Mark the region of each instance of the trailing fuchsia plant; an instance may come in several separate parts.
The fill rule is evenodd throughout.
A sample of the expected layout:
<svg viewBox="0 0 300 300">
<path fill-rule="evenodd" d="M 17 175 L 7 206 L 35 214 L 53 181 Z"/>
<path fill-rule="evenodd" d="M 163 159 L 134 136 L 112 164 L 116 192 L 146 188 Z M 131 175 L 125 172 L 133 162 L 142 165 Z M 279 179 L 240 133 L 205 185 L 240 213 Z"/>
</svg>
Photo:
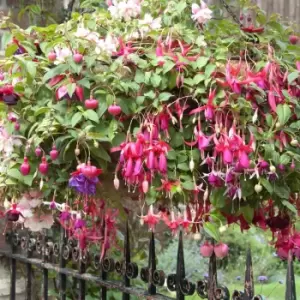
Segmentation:
<svg viewBox="0 0 300 300">
<path fill-rule="evenodd" d="M 102 244 L 102 257 L 116 237 L 116 211 L 109 209 L 116 193 L 130 193 L 142 211 L 133 211 L 151 231 L 161 222 L 175 235 L 179 230 L 196 233 L 203 229 L 208 235 L 216 240 L 213 249 L 205 243 L 201 252 L 206 257 L 214 251 L 217 257 L 224 257 L 229 250 L 220 241 L 220 234 L 227 225 L 238 224 L 243 232 L 253 226 L 272 231 L 274 238 L 273 243 L 283 259 L 288 250 L 299 256 L 298 234 L 295 226 L 300 210 L 300 145 L 299 141 L 300 125 L 300 51 L 297 32 L 274 19 L 269 22 L 258 8 L 256 22 L 241 14 L 241 24 L 236 24 L 229 19 L 214 18 L 214 12 L 202 1 L 114 0 L 107 2 L 107 8 L 100 8 L 91 14 L 74 14 L 67 24 L 31 28 L 25 31 L 4 18 L 0 27 L 11 29 L 4 40 L 8 41 L 0 69 L 0 111 L 1 117 L 0 140 L 0 188 L 5 194 L 8 219 L 16 224 L 22 223 L 31 228 L 37 223 L 46 224 L 35 227 L 48 226 L 53 219 L 58 220 L 70 236 L 78 240 L 83 252 L 94 243 Z M 31 208 L 32 217 L 18 213 L 23 195 L 33 189 L 41 191 L 43 203 Z M 110 191 L 107 187 L 111 180 L 117 191 Z M 122 201 L 116 205 L 122 209 Z"/>
</svg>

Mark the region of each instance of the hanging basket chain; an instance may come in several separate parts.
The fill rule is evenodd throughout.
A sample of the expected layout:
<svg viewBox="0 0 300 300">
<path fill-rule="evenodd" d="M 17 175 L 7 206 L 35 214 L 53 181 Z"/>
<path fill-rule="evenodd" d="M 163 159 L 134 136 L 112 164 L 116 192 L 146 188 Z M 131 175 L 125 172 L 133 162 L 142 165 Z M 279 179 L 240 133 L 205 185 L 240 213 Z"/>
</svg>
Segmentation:
<svg viewBox="0 0 300 300">
<path fill-rule="evenodd" d="M 235 22 L 241 26 L 242 26 L 242 24 L 239 19 L 236 15 L 234 11 L 231 8 L 226 2 L 226 0 L 220 0 L 221 3 L 232 18 Z"/>
</svg>

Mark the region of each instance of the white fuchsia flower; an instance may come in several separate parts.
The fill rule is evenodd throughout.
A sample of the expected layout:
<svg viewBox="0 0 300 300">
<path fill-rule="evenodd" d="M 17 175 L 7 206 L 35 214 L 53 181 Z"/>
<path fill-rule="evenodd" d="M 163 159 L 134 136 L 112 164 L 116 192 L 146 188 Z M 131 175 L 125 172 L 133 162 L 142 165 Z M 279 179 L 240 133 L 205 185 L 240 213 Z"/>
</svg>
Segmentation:
<svg viewBox="0 0 300 300">
<path fill-rule="evenodd" d="M 201 2 L 200 6 L 197 4 L 193 3 L 192 6 L 192 19 L 200 24 L 204 24 L 205 23 L 212 18 L 212 10 L 210 10 L 206 4 L 202 1 Z"/>
<path fill-rule="evenodd" d="M 95 51 L 98 55 L 104 52 L 106 54 L 110 56 L 117 51 L 117 50 L 119 43 L 117 39 L 109 34 L 108 34 L 105 39 L 99 39 L 96 46 Z"/>
<path fill-rule="evenodd" d="M 148 13 L 146 13 L 143 20 L 139 20 L 139 29 L 141 33 L 142 36 L 146 34 L 151 30 L 156 30 L 161 28 L 161 19 L 160 17 L 155 19 Z"/>
<path fill-rule="evenodd" d="M 133 0 L 121 1 L 113 0 L 111 5 L 109 6 L 108 10 L 110 11 L 111 15 L 114 19 L 118 19 L 122 20 L 129 21 L 134 18 L 136 18 L 140 15 L 141 11 L 141 4 L 139 0 Z"/>
<path fill-rule="evenodd" d="M 65 62 L 67 58 L 71 57 L 73 55 L 72 51 L 68 48 L 54 47 L 54 48 L 56 55 L 56 59 L 54 63 L 57 64 L 63 63 Z"/>
<path fill-rule="evenodd" d="M 13 136 L 8 134 L 8 133 L 4 128 L 0 126 L 0 154 L 1 152 L 4 157 L 9 157 L 12 153 L 15 145 L 16 146 L 21 146 L 22 144 L 22 142 L 20 140 Z"/>
</svg>

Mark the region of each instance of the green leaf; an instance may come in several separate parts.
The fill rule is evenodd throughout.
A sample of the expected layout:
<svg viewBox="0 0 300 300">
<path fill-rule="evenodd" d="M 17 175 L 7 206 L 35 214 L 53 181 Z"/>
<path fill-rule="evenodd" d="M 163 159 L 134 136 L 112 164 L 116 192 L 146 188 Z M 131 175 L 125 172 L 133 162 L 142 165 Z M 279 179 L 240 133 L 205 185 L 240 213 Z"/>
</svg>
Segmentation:
<svg viewBox="0 0 300 300">
<path fill-rule="evenodd" d="M 269 193 L 272 194 L 273 192 L 273 187 L 270 182 L 266 179 L 264 178 L 260 178 L 260 182 Z"/>
<path fill-rule="evenodd" d="M 108 107 L 108 106 L 106 102 L 107 101 L 99 101 L 99 106 L 97 111 L 98 115 L 99 120 L 100 119 L 106 111 Z"/>
<path fill-rule="evenodd" d="M 86 78 L 84 78 L 78 81 L 77 82 L 78 85 L 85 87 L 88 89 L 90 89 L 90 83 L 88 79 Z"/>
<path fill-rule="evenodd" d="M 285 124 L 289 119 L 291 116 L 291 112 L 292 114 L 290 107 L 286 104 L 279 104 L 276 109 L 276 114 L 277 112 L 279 123 L 280 121 L 281 126 Z"/>
<path fill-rule="evenodd" d="M 8 43 L 12 40 L 12 33 L 8 31 L 5 31 L 2 35 L 1 41 L 1 45 L 4 50 L 6 48 Z"/>
<path fill-rule="evenodd" d="M 144 71 L 143 73 L 142 71 L 138 69 L 136 72 L 134 80 L 136 81 L 134 82 L 140 83 L 138 84 L 143 83 L 144 83 L 145 79 Z"/>
<path fill-rule="evenodd" d="M 69 94 L 70 98 L 72 97 L 75 91 L 76 87 L 76 83 L 71 83 L 66 86 L 67 88 L 68 96 Z"/>
<path fill-rule="evenodd" d="M 155 94 L 153 90 L 150 91 L 144 94 L 145 97 L 152 99 L 154 99 L 156 95 Z"/>
<path fill-rule="evenodd" d="M 290 84 L 294 81 L 299 78 L 300 74 L 300 72 L 298 71 L 297 71 L 290 73 L 288 76 L 288 83 Z"/>
<path fill-rule="evenodd" d="M 220 235 L 217 227 L 215 224 L 209 222 L 205 222 L 203 225 L 203 227 L 205 231 L 209 236 L 213 238 L 217 241 L 221 240 L 220 239 Z"/>
<path fill-rule="evenodd" d="M 266 121 L 268 126 L 271 127 L 273 122 L 273 118 L 271 114 L 267 113 L 265 117 Z"/>
<path fill-rule="evenodd" d="M 212 64 L 208 64 L 205 69 L 205 77 L 208 79 L 210 79 L 211 75 L 214 71 L 216 69 L 216 65 Z"/>
<path fill-rule="evenodd" d="M 176 132 L 172 137 L 171 142 L 171 146 L 176 148 L 177 147 L 183 145 L 184 143 L 182 134 L 178 132 Z"/>
<path fill-rule="evenodd" d="M 204 74 L 198 74 L 194 77 L 193 82 L 195 85 L 196 85 L 205 80 L 205 78 Z"/>
<path fill-rule="evenodd" d="M 165 74 L 171 70 L 175 67 L 175 63 L 171 62 L 173 61 L 168 60 L 164 63 L 163 68 L 164 72 L 163 73 Z"/>
<path fill-rule="evenodd" d="M 43 78 L 43 82 L 46 82 L 51 79 L 57 75 L 61 75 L 62 74 L 68 69 L 68 65 L 64 64 L 61 64 L 55 67 L 56 68 L 51 69 L 45 74 Z"/>
<path fill-rule="evenodd" d="M 35 78 L 36 74 L 36 63 L 35 63 L 31 61 L 25 61 L 25 65 L 27 72 L 30 76 L 31 78 Z"/>
<path fill-rule="evenodd" d="M 34 114 L 35 117 L 40 116 L 38 115 L 44 114 L 50 111 L 51 109 L 48 107 L 41 107 L 37 109 Z"/>
<path fill-rule="evenodd" d="M 97 113 L 93 110 L 90 110 L 90 109 L 84 112 L 84 114 L 85 118 L 95 122 L 98 123 L 99 123 L 99 117 Z"/>
<path fill-rule="evenodd" d="M 16 51 L 17 51 L 18 47 L 16 44 L 12 44 L 8 46 L 5 51 L 5 56 L 8 57 L 12 56 Z"/>
<path fill-rule="evenodd" d="M 161 78 L 162 80 L 161 76 L 160 76 L 157 74 L 153 74 L 151 77 L 151 82 L 154 88 L 155 86 L 155 88 L 159 87 L 159 86 L 161 82 Z"/>
<path fill-rule="evenodd" d="M 288 201 L 287 200 L 283 200 L 282 203 L 282 204 L 288 208 L 288 209 L 296 214 L 298 214 L 297 208 L 292 204 Z"/>
<path fill-rule="evenodd" d="M 82 113 L 80 112 L 78 112 L 74 114 L 71 121 L 71 126 L 74 127 L 80 122 L 82 118 Z"/>
<path fill-rule="evenodd" d="M 210 201 L 214 207 L 218 208 L 222 208 L 224 207 L 226 203 L 225 202 L 226 198 L 225 194 L 226 188 L 215 188 L 217 189 L 213 189 L 209 197 Z"/>
<path fill-rule="evenodd" d="M 160 94 L 158 98 L 160 102 L 161 100 L 162 102 L 165 101 L 169 100 L 171 96 L 172 97 L 173 95 L 172 94 L 167 92 L 164 92 Z"/>
<path fill-rule="evenodd" d="M 194 190 L 195 186 L 194 182 L 190 181 L 186 181 L 182 183 L 181 182 L 181 186 L 185 189 L 190 191 Z"/>
<path fill-rule="evenodd" d="M 21 174 L 19 170 L 14 168 L 15 169 L 10 169 L 7 171 L 7 175 L 15 179 L 17 179 L 22 181 L 23 176 Z"/>
<path fill-rule="evenodd" d="M 290 195 L 290 190 L 288 186 L 287 185 L 283 186 L 279 186 L 277 183 L 274 187 L 274 192 L 279 198 L 284 199 L 289 199 Z"/>
<path fill-rule="evenodd" d="M 240 210 L 242 213 L 245 219 L 248 223 L 252 223 L 254 215 L 254 210 L 252 207 L 248 206 L 245 206 L 240 209 Z"/>
<path fill-rule="evenodd" d="M 288 155 L 284 154 L 280 156 L 280 164 L 286 165 L 289 164 L 290 160 L 290 157 Z"/>
<path fill-rule="evenodd" d="M 178 169 L 185 171 L 189 171 L 189 165 L 186 163 L 179 163 L 177 166 Z"/>
<path fill-rule="evenodd" d="M 98 157 L 99 157 L 106 161 L 111 162 L 111 158 L 107 151 L 104 149 L 102 145 L 99 145 L 96 150 L 97 152 Z"/>
<path fill-rule="evenodd" d="M 209 61 L 209 57 L 200 56 L 202 57 L 198 58 L 196 64 L 199 69 L 200 69 L 207 65 L 208 61 Z"/>
</svg>

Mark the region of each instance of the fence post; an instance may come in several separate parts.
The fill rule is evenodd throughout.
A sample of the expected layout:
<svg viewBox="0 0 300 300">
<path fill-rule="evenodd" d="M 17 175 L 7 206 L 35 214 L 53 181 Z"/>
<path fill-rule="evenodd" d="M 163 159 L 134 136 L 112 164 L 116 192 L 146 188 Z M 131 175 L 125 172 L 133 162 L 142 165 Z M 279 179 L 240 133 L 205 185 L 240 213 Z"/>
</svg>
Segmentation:
<svg viewBox="0 0 300 300">
<path fill-rule="evenodd" d="M 216 293 L 218 283 L 217 282 L 217 269 L 216 256 L 214 252 L 213 253 L 210 258 L 209 263 L 209 267 L 208 290 L 208 300 L 215 300 L 215 291 Z"/>
<path fill-rule="evenodd" d="M 292 252 L 290 251 L 288 259 L 288 264 L 286 280 L 286 287 L 285 300 L 295 300 L 297 299 L 296 295 L 295 278 L 294 272 L 293 261 L 294 258 Z"/>
<path fill-rule="evenodd" d="M 60 247 L 59 266 L 61 268 L 65 268 L 66 264 L 66 261 L 64 257 L 63 256 L 64 247 L 66 243 L 65 232 L 64 228 L 61 225 L 60 232 Z M 67 282 L 66 275 L 61 273 L 59 275 L 59 296 L 60 300 L 66 300 L 66 284 Z"/>
<path fill-rule="evenodd" d="M 127 270 L 128 266 L 130 263 L 130 247 L 129 232 L 129 228 L 128 219 L 126 222 L 126 227 L 124 245 L 124 272 L 123 276 L 124 286 L 126 287 L 130 287 L 130 280 L 128 276 L 127 275 Z M 126 293 L 123 293 L 122 300 L 130 300 L 130 295 Z"/>
<path fill-rule="evenodd" d="M 254 296 L 254 286 L 253 275 L 252 262 L 251 249 L 249 248 L 247 252 L 246 263 L 245 279 L 244 288 L 243 300 L 252 300 Z"/>
<path fill-rule="evenodd" d="M 154 272 L 156 269 L 156 264 L 155 249 L 155 245 L 154 234 L 152 230 L 149 244 L 149 255 L 148 268 L 149 274 L 148 293 L 151 295 L 155 295 L 156 293 L 156 287 L 153 282 L 153 276 Z"/>
<path fill-rule="evenodd" d="M 10 267 L 11 271 L 10 286 L 10 300 L 15 300 L 16 298 L 16 260 L 15 258 L 11 258 L 11 262 Z M 18 235 L 16 232 L 12 231 L 11 234 L 11 250 L 13 254 L 15 252 L 18 245 Z"/>
<path fill-rule="evenodd" d="M 27 277 L 26 284 L 26 300 L 31 300 L 32 296 L 32 266 L 30 263 L 26 263 L 26 273 Z M 28 229 L 26 244 L 25 250 L 26 248 L 26 255 L 28 259 L 31 255 L 32 251 L 30 243 L 31 237 L 30 231 Z"/>
<path fill-rule="evenodd" d="M 48 298 L 48 269 L 44 268 L 43 269 L 43 300 L 47 300 Z M 45 262 L 46 262 L 47 259 L 46 246 L 48 240 L 47 235 L 47 231 L 45 230 L 43 230 L 42 235 L 42 261 Z"/>
</svg>

